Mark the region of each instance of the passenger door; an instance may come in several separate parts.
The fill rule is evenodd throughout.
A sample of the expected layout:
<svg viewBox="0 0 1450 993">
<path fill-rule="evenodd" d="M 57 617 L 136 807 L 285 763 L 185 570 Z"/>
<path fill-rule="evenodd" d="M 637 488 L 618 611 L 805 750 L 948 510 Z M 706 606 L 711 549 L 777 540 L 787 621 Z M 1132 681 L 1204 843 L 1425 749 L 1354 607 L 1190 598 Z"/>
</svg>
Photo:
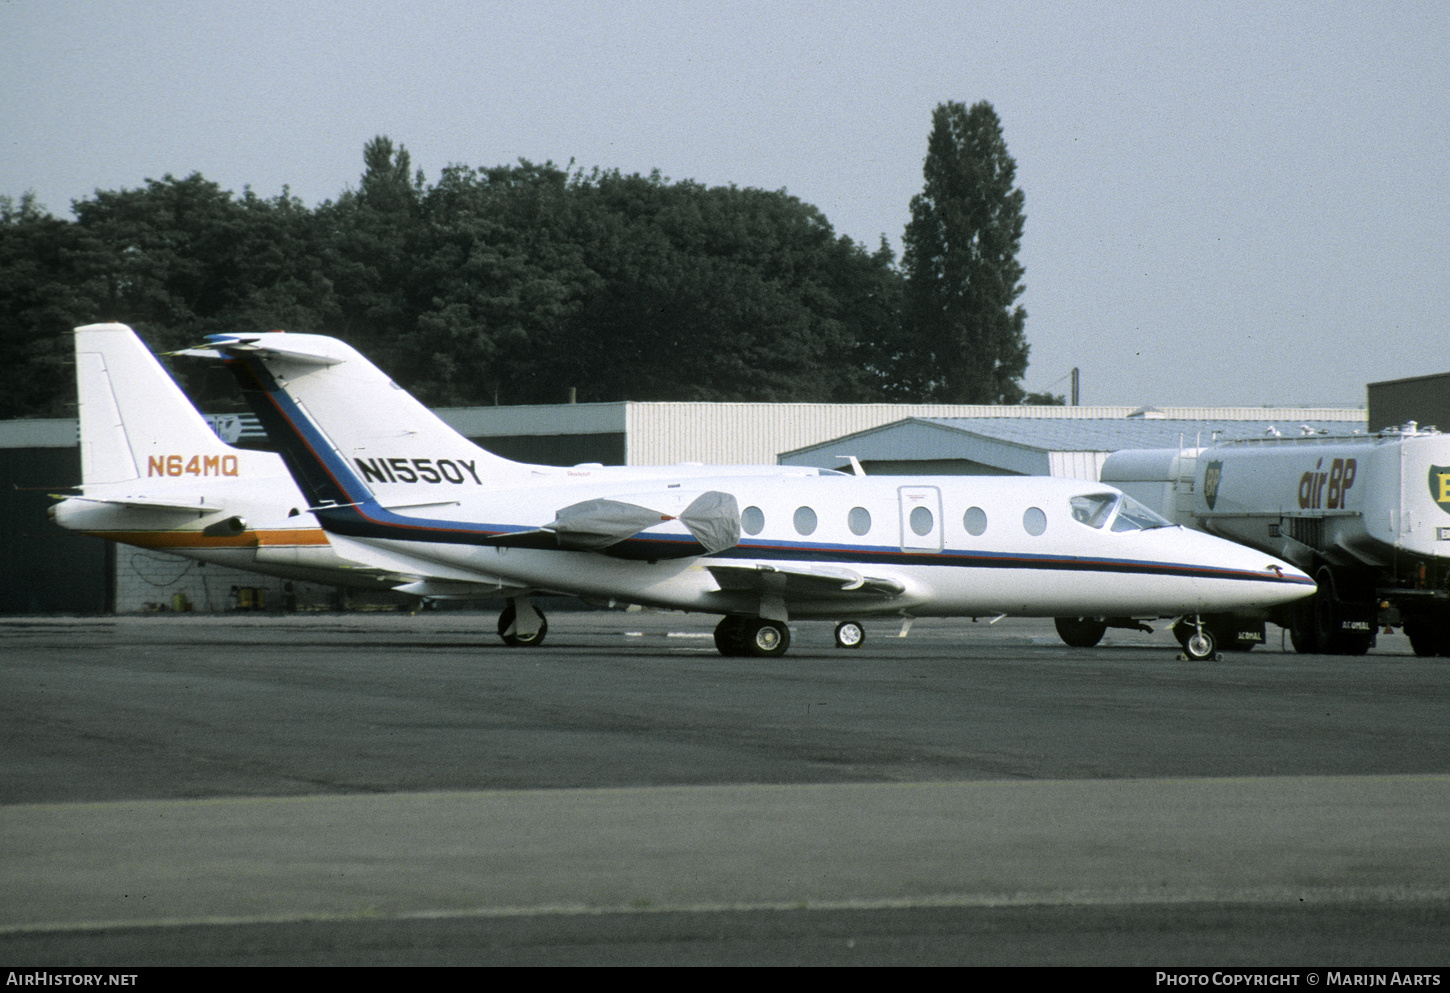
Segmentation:
<svg viewBox="0 0 1450 993">
<path fill-rule="evenodd" d="M 905 552 L 936 553 L 943 549 L 943 534 L 940 489 L 934 486 L 904 486 L 899 488 L 901 548 Z"/>
</svg>

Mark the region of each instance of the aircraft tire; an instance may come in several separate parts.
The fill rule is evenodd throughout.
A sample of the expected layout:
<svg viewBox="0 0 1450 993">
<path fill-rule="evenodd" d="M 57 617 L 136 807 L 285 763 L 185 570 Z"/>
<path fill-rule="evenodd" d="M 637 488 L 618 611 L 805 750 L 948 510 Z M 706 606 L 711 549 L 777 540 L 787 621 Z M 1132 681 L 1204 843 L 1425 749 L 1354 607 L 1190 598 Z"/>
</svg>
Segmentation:
<svg viewBox="0 0 1450 993">
<path fill-rule="evenodd" d="M 749 619 L 743 617 L 727 615 L 719 622 L 714 632 L 715 645 L 722 656 L 731 657 L 741 657 L 750 654 L 747 647 L 745 626 Z"/>
<path fill-rule="evenodd" d="M 1200 629 L 1195 628 L 1191 634 L 1184 640 L 1183 645 L 1185 655 L 1189 661 L 1203 661 L 1220 659 L 1218 652 L 1218 639 L 1216 634 L 1210 626 L 1205 625 Z"/>
<path fill-rule="evenodd" d="M 1054 619 L 1055 627 L 1059 636 L 1066 645 L 1076 648 L 1090 648 L 1096 646 L 1104 636 L 1107 626 L 1106 622 L 1100 618 L 1082 617 L 1059 617 Z"/>
<path fill-rule="evenodd" d="M 836 626 L 834 634 L 836 644 L 838 648 L 851 649 L 859 648 L 864 642 L 866 636 L 864 627 L 858 622 L 852 621 L 843 621 Z"/>
<path fill-rule="evenodd" d="M 749 620 L 744 628 L 747 654 L 757 657 L 779 657 L 785 655 L 790 643 L 790 633 L 787 625 L 781 622 L 761 618 Z"/>
<path fill-rule="evenodd" d="M 520 636 L 516 634 L 506 633 L 513 627 L 516 616 L 516 607 L 511 601 L 501 612 L 498 622 L 498 632 L 504 643 L 510 647 L 537 647 L 544 642 L 548 629 L 548 624 L 546 616 L 535 608 L 539 615 L 540 621 L 539 631 L 530 636 Z"/>
</svg>

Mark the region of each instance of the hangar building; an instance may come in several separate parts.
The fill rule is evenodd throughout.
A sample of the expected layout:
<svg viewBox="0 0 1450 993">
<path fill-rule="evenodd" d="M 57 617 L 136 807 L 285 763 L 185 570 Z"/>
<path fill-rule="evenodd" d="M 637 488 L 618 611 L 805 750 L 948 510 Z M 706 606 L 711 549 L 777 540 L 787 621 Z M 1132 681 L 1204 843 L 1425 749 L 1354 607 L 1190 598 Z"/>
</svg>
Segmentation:
<svg viewBox="0 0 1450 993">
<path fill-rule="evenodd" d="M 1153 412 L 1136 412 L 1126 417 L 1030 419 L 998 417 L 945 418 L 913 417 L 780 454 L 780 464 L 840 468 L 843 456 L 855 456 L 868 475 L 1045 475 L 1097 481 L 1106 456 L 1118 450 L 1146 448 L 1195 448 L 1223 440 L 1270 435 L 1340 435 L 1364 431 L 1363 411 L 1353 420 L 1323 416 L 1327 411 L 1296 411 L 1285 417 L 1265 417 L 1266 410 L 1255 410 L 1252 418 L 1208 417 L 1162 417 Z"/>
</svg>

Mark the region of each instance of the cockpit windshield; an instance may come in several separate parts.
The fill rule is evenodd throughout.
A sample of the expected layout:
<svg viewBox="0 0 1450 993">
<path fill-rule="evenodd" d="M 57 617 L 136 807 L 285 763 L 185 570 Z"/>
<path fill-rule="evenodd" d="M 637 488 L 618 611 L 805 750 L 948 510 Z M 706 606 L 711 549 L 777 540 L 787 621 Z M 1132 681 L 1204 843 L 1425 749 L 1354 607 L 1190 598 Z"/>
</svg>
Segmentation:
<svg viewBox="0 0 1450 993">
<path fill-rule="evenodd" d="M 1171 522 L 1127 494 L 1122 494 L 1119 499 L 1119 510 L 1110 529 L 1116 532 L 1150 529 L 1173 526 Z"/>
<path fill-rule="evenodd" d="M 1075 520 L 1095 528 L 1102 528 L 1110 516 L 1117 499 L 1117 494 L 1094 494 L 1071 497 L 1072 514 Z"/>
<path fill-rule="evenodd" d="M 1102 493 L 1075 496 L 1070 499 L 1073 519 L 1094 528 L 1101 529 L 1112 518 L 1111 530 L 1117 532 L 1149 529 L 1172 526 L 1171 522 L 1165 519 L 1127 494 Z"/>
</svg>

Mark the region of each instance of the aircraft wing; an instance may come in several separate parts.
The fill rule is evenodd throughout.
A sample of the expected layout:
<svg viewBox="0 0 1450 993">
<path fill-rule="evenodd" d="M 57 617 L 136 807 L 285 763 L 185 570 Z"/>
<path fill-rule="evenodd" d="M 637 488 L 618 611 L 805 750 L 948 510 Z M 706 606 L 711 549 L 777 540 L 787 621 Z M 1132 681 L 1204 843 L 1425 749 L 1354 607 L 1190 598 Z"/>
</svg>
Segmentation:
<svg viewBox="0 0 1450 993">
<path fill-rule="evenodd" d="M 884 600 L 905 592 L 904 584 L 887 576 L 868 576 L 846 566 L 822 563 L 755 563 L 708 564 L 704 565 L 723 590 L 757 592 L 792 597 L 819 599 L 838 599 L 855 602 Z"/>
</svg>

